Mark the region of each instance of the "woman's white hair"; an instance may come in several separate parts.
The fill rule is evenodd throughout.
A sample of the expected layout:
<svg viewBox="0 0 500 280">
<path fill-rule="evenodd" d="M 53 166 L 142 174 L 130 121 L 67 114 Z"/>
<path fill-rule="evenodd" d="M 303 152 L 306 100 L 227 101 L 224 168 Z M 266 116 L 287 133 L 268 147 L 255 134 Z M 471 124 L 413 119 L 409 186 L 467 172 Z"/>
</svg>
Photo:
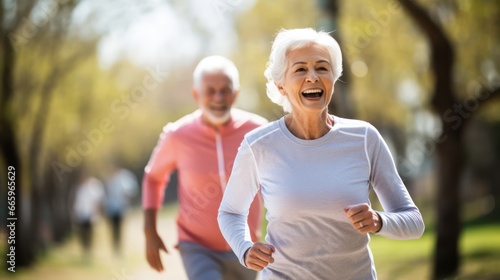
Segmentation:
<svg viewBox="0 0 500 280">
<path fill-rule="evenodd" d="M 267 90 L 267 94 L 271 101 L 281 106 L 285 112 L 291 112 L 292 108 L 286 97 L 280 94 L 276 84 L 281 84 L 284 80 L 288 65 L 287 56 L 288 52 L 295 49 L 307 46 L 314 43 L 326 48 L 330 56 L 330 60 L 335 83 L 342 73 L 342 56 L 340 48 L 336 40 L 331 37 L 327 32 L 321 31 L 317 31 L 311 28 L 304 28 L 302 29 L 292 29 L 288 30 L 282 29 L 277 35 L 273 43 L 267 67 L 264 74 L 268 81 L 266 85 Z"/>
<path fill-rule="evenodd" d="M 239 73 L 234 63 L 230 60 L 224 57 L 220 56 L 208 56 L 201 60 L 196 67 L 193 73 L 193 84 L 196 89 L 200 89 L 201 82 L 204 74 L 209 73 L 221 72 L 225 74 L 232 82 L 233 90 L 239 89 L 240 85 L 239 80 Z"/>
</svg>

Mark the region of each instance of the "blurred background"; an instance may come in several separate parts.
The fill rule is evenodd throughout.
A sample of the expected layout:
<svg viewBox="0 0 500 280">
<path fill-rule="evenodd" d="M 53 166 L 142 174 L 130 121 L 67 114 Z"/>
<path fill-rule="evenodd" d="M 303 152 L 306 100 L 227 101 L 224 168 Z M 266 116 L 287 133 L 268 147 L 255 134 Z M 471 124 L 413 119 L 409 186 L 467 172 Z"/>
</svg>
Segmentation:
<svg viewBox="0 0 500 280">
<path fill-rule="evenodd" d="M 500 0 L 385 0 L 381 1 L 343 0 L 288 1 L 240 0 L 111 0 L 0 0 L 0 145 L 1 193 L 16 197 L 14 206 L 6 195 L 1 198 L 0 219 L 1 279 L 185 279 L 177 252 L 173 248 L 176 238 L 175 226 L 176 200 L 175 175 L 168 189 L 159 225 L 171 254 L 163 258 L 167 271 L 159 275 L 147 266 L 145 255 L 139 192 L 130 196 L 130 207 L 124 217 L 120 255 L 113 251 L 113 237 L 103 209 L 95 223 L 93 247 L 87 260 L 77 239 L 73 204 L 82 176 L 86 174 L 105 184 L 116 165 L 130 170 L 140 184 L 144 168 L 165 124 L 195 110 L 191 90 L 193 66 L 204 56 L 218 54 L 233 59 L 240 71 L 242 90 L 236 106 L 275 120 L 284 113 L 266 97 L 264 72 L 273 38 L 280 29 L 310 27 L 331 31 L 343 49 L 344 73 L 336 85 L 330 112 L 339 116 L 365 120 L 377 127 L 389 145 L 401 176 L 424 216 L 426 231 L 421 240 L 396 241 L 373 236 L 371 244 L 380 279 L 500 279 L 500 46 Z M 9 237 L 15 236 L 15 273 L 8 270 L 11 257 Z M 13 217 L 17 218 L 14 229 L 9 227 Z"/>
</svg>

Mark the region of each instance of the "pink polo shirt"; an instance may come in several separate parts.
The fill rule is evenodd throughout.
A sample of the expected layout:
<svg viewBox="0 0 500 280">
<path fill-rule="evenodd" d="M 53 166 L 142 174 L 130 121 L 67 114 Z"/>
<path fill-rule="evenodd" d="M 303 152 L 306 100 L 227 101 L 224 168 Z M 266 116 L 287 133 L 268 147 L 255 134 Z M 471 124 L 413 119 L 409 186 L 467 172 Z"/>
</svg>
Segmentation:
<svg viewBox="0 0 500 280">
<path fill-rule="evenodd" d="M 231 122 L 217 131 L 201 122 L 201 111 L 198 110 L 172 123 L 166 125 L 146 167 L 142 185 L 143 193 L 143 209 L 151 208 L 160 209 L 163 201 L 164 192 L 172 171 L 178 169 L 178 192 L 180 209 L 177 217 L 178 235 L 179 241 L 193 242 L 215 251 L 230 251 L 231 249 L 221 234 L 217 221 L 218 211 L 226 184 L 231 172 L 237 151 L 246 133 L 268 122 L 263 118 L 254 114 L 233 108 L 231 112 Z M 262 218 L 262 200 L 259 194 L 251 205 L 248 222 L 253 241 L 257 241 L 260 237 L 260 226 Z"/>
</svg>

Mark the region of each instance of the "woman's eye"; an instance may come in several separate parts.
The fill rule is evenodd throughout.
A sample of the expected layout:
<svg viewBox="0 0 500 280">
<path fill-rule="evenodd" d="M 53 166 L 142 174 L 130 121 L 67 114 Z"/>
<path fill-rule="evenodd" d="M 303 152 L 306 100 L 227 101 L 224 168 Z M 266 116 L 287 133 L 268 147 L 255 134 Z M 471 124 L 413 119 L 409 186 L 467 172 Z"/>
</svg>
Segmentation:
<svg viewBox="0 0 500 280">
<path fill-rule="evenodd" d="M 317 70 L 320 71 L 327 71 L 329 70 L 325 67 L 318 67 Z"/>
<path fill-rule="evenodd" d="M 297 72 L 306 71 L 306 69 L 304 68 L 298 68 L 294 71 Z"/>
</svg>

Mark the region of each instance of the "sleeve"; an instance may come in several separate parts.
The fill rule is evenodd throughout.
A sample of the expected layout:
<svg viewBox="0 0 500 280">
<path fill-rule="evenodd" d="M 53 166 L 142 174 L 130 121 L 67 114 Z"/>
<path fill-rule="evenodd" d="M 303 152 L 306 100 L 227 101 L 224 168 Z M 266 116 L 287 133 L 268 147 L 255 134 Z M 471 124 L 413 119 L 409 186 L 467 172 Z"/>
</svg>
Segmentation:
<svg viewBox="0 0 500 280">
<path fill-rule="evenodd" d="M 220 229 L 224 237 L 235 253 L 242 265 L 245 266 L 243 257 L 245 252 L 253 245 L 251 238 L 247 221 L 248 212 L 251 204 L 260 187 L 257 168 L 254 155 L 246 139 L 244 139 L 239 149 L 234 162 L 233 169 L 220 206 L 218 216 L 218 221 Z"/>
<path fill-rule="evenodd" d="M 393 159 L 385 142 L 379 133 L 371 124 L 366 130 L 365 144 L 365 148 L 370 166 L 370 181 L 378 198 L 382 205 L 384 212 L 378 212 L 382 220 L 382 227 L 378 234 L 393 239 L 413 239 L 421 237 L 425 228 L 422 216 L 418 208 L 414 203 L 398 173 Z"/>
<path fill-rule="evenodd" d="M 175 153 L 173 133 L 168 124 L 161 134 L 157 144 L 153 151 L 148 163 L 145 168 L 145 171 L 142 183 L 142 205 L 143 209 L 160 209 L 163 201 L 164 192 L 172 171 L 176 168 Z"/>
</svg>

